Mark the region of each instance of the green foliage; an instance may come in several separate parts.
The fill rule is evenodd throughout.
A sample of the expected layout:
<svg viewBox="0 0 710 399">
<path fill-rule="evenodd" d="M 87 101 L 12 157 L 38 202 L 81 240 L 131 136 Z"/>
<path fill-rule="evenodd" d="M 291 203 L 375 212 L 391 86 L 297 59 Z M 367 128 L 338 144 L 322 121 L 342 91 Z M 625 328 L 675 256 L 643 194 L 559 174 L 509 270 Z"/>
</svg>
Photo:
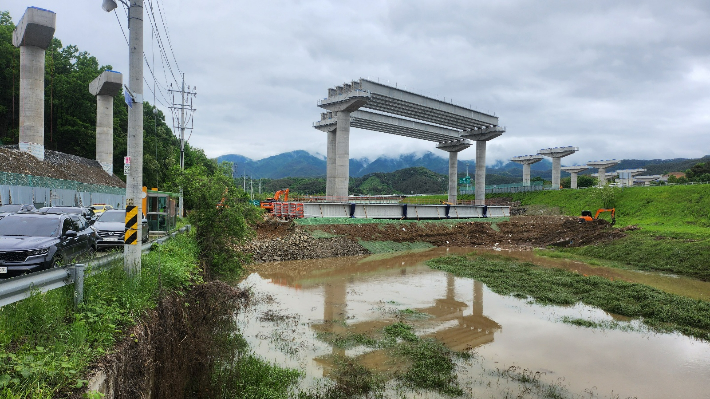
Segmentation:
<svg viewBox="0 0 710 399">
<path fill-rule="evenodd" d="M 693 166 L 685 172 L 686 176 L 689 181 L 698 182 L 706 182 L 710 181 L 710 162 L 703 163 L 698 163 Z"/>
<path fill-rule="evenodd" d="M 559 248 L 558 251 L 622 263 L 638 270 L 655 271 L 683 275 L 705 281 L 710 281 L 710 240 L 706 238 L 702 240 L 690 240 L 682 238 L 660 237 L 640 231 L 629 235 L 622 239 L 606 243 L 576 248 Z"/>
<path fill-rule="evenodd" d="M 593 211 L 599 208 L 603 208 L 611 202 L 616 208 L 617 226 L 639 225 L 643 230 L 665 235 L 680 236 L 705 239 L 710 227 L 710 185 L 690 185 L 683 186 L 641 187 L 609 188 L 609 194 L 598 188 L 592 188 L 581 190 L 556 190 L 526 193 L 506 194 L 505 196 L 521 202 L 521 206 L 540 205 L 561 208 L 566 215 L 579 216 L 582 210 L 588 209 Z"/>
<path fill-rule="evenodd" d="M 199 281 L 197 263 L 198 248 L 192 234 L 181 234 L 162 245 L 156 245 L 154 250 L 143 258 L 141 278 L 134 279 L 128 278 L 121 267 L 121 261 L 114 267 L 104 272 L 88 276 L 85 280 L 85 299 L 78 312 L 73 309 L 73 289 L 69 286 L 42 294 L 37 294 L 23 301 L 0 308 L 0 397 L 54 397 L 87 383 L 82 378 L 91 362 L 112 350 L 117 339 L 147 309 L 155 305 L 161 290 L 172 291 L 181 290 L 194 283 Z"/>
<path fill-rule="evenodd" d="M 219 393 L 219 397 L 214 393 L 210 397 L 256 399 L 279 399 L 288 397 L 291 390 L 303 374 L 295 370 L 283 368 L 269 363 L 251 354 L 240 355 L 234 364 L 224 365 L 213 373 L 212 385 Z"/>
<path fill-rule="evenodd" d="M 640 284 L 608 280 L 602 277 L 593 276 L 589 277 L 564 270 L 543 268 L 530 263 L 501 257 L 474 257 L 450 256 L 431 260 L 426 263 L 432 268 L 446 271 L 458 276 L 473 278 L 484 283 L 493 291 L 502 295 L 510 295 L 525 299 L 531 298 L 542 304 L 559 305 L 572 305 L 579 302 L 613 313 L 634 318 L 640 318 L 643 323 L 655 330 L 665 332 L 678 332 L 710 342 L 710 302 L 691 299 L 671 294 Z"/>
<path fill-rule="evenodd" d="M 261 210 L 250 203 L 248 195 L 240 189 L 236 188 L 228 165 L 217 166 L 211 174 L 209 169 L 199 164 L 186 169 L 180 180 L 183 186 L 186 206 L 190 211 L 188 219 L 197 232 L 196 238 L 200 248 L 200 254 L 207 267 L 207 273 L 223 276 L 234 276 L 240 274 L 241 266 L 245 260 L 239 252 L 232 250 L 232 245 L 242 242 L 253 233 L 250 226 L 257 221 Z"/>
</svg>

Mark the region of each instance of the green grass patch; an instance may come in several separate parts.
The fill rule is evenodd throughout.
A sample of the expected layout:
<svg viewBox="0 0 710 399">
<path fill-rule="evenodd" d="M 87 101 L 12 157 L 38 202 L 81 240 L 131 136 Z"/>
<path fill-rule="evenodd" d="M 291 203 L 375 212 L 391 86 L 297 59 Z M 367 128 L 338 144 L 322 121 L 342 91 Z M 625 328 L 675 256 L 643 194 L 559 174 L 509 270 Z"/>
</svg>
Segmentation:
<svg viewBox="0 0 710 399">
<path fill-rule="evenodd" d="M 446 271 L 458 276 L 473 278 L 482 282 L 495 292 L 502 295 L 510 295 L 525 299 L 531 298 L 540 304 L 561 305 L 571 305 L 579 303 L 597 307 L 605 311 L 633 318 L 639 318 L 653 330 L 661 332 L 676 332 L 710 342 L 710 302 L 691 299 L 667 293 L 644 285 L 610 280 L 595 276 L 586 277 L 582 275 L 564 270 L 543 268 L 530 263 L 496 256 L 479 256 L 471 258 L 460 256 L 449 256 L 428 261 L 427 264 L 432 268 Z"/>
<path fill-rule="evenodd" d="M 498 195 L 508 197 L 521 202 L 521 206 L 540 205 L 551 207 L 559 207 L 565 215 L 578 216 L 583 209 L 595 212 L 597 208 L 616 207 L 617 226 L 638 225 L 647 231 L 666 236 L 704 238 L 710 234 L 710 185 L 688 185 L 686 186 L 663 186 L 612 188 L 593 188 L 574 190 L 556 190 Z"/>
<path fill-rule="evenodd" d="M 404 251 L 425 250 L 435 246 L 426 242 L 404 242 L 382 241 L 358 241 L 358 243 L 373 254 L 387 253 Z"/>
<path fill-rule="evenodd" d="M 706 238 L 701 240 L 681 238 L 660 237 L 645 231 L 629 232 L 627 237 L 609 242 L 577 248 L 560 248 L 556 250 L 563 254 L 570 254 L 588 258 L 595 258 L 610 261 L 612 266 L 622 264 L 631 269 L 669 273 L 691 277 L 704 281 L 710 281 L 710 239 Z"/>
<path fill-rule="evenodd" d="M 360 345 L 386 351 L 394 363 L 407 365 L 405 369 L 390 375 L 378 375 L 368 372 L 358 365 L 355 359 L 341 359 L 336 362 L 337 368 L 335 375 L 336 384 L 318 393 L 311 392 L 301 395 L 302 398 L 336 398 L 353 396 L 341 396 L 342 392 L 361 395 L 370 394 L 377 396 L 385 385 L 377 383 L 395 377 L 404 387 L 415 390 L 422 389 L 435 391 L 446 395 L 455 396 L 463 395 L 463 390 L 459 387 L 455 369 L 454 358 L 470 358 L 469 354 L 452 351 L 436 340 L 420 338 L 416 335 L 412 326 L 401 321 L 387 326 L 373 336 L 352 333 L 348 331 L 339 334 L 333 333 L 319 333 L 318 338 L 340 348 L 349 348 Z M 342 378 L 343 375 L 349 375 L 358 370 L 355 378 Z M 351 387 L 366 386 L 370 390 L 356 389 Z"/>
<path fill-rule="evenodd" d="M 85 278 L 84 303 L 76 313 L 73 308 L 73 287 L 69 286 L 42 294 L 36 294 L 25 300 L 0 308 L 0 397 L 45 397 L 60 396 L 73 387 L 81 387 L 87 382 L 81 378 L 92 361 L 111 351 L 118 338 L 148 309 L 155 307 L 162 288 L 164 293 L 180 291 L 199 281 L 197 262 L 198 249 L 192 233 L 179 235 L 156 248 L 142 258 L 142 273 L 140 278 L 132 279 L 127 277 L 122 268 L 122 259 L 118 265 L 104 272 Z"/>
</svg>

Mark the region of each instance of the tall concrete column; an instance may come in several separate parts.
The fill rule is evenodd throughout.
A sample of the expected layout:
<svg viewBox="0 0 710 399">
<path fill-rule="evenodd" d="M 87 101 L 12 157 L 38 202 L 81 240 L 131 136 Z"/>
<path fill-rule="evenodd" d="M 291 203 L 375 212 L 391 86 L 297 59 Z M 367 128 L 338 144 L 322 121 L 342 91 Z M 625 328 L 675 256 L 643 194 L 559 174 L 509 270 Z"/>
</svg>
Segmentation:
<svg viewBox="0 0 710 399">
<path fill-rule="evenodd" d="M 471 146 L 471 142 L 466 139 L 455 139 L 450 141 L 440 142 L 436 148 L 449 152 L 449 172 L 448 195 L 448 202 L 456 205 L 457 197 L 457 185 L 458 181 L 457 160 L 457 153 Z"/>
<path fill-rule="evenodd" d="M 323 108 L 330 112 L 321 114 L 321 122 L 326 122 L 314 126 L 318 129 L 327 132 L 328 136 L 327 149 L 328 156 L 327 167 L 326 195 L 338 201 L 347 201 L 349 184 L 349 148 L 350 122 L 350 113 L 357 110 L 368 102 L 370 98 L 369 94 L 352 88 L 357 85 L 353 83 L 329 89 L 327 98 L 319 102 L 319 107 Z M 335 123 L 331 122 L 335 115 Z M 334 126 L 335 132 L 331 133 Z"/>
<path fill-rule="evenodd" d="M 476 162 L 475 185 L 475 196 L 474 205 L 485 205 L 485 188 L 486 158 L 486 142 L 502 135 L 506 130 L 500 126 L 490 126 L 486 128 L 463 132 L 461 137 L 476 141 Z"/>
<path fill-rule="evenodd" d="M 56 14 L 51 11 L 35 7 L 29 7 L 13 32 L 13 45 L 20 48 L 20 76 L 19 147 L 21 151 L 30 153 L 40 160 L 44 160 L 44 101 L 45 51 L 51 43 L 55 29 L 56 21 Z"/>
<path fill-rule="evenodd" d="M 327 137 L 327 165 L 326 188 L 326 197 L 332 197 L 335 195 L 336 167 L 336 130 L 326 131 Z"/>
<path fill-rule="evenodd" d="M 569 172 L 570 176 L 570 188 L 577 188 L 577 174 L 582 171 L 585 170 L 589 169 L 588 167 L 584 166 L 565 166 L 565 167 L 561 169 L 565 171 L 565 172 Z"/>
<path fill-rule="evenodd" d="M 448 202 L 456 205 L 457 197 L 457 185 L 458 181 L 457 162 L 457 152 L 449 152 L 449 171 L 448 194 Z"/>
<path fill-rule="evenodd" d="M 568 146 L 566 147 L 557 147 L 545 149 L 541 149 L 537 154 L 552 158 L 552 178 L 551 176 L 553 190 L 560 190 L 561 164 L 561 158 L 573 154 L 580 149 L 577 147 Z"/>
<path fill-rule="evenodd" d="M 475 185 L 475 205 L 485 205 L 485 187 L 486 165 L 486 146 L 487 141 L 476 141 L 476 162 Z"/>
<path fill-rule="evenodd" d="M 552 157 L 552 185 L 553 189 L 559 189 L 560 187 L 561 173 L 561 158 L 559 157 Z"/>
<path fill-rule="evenodd" d="M 615 160 L 604 160 L 602 161 L 591 161 L 587 163 L 587 166 L 598 169 L 598 181 L 600 187 L 606 185 L 606 169 L 619 163 L 621 161 Z"/>
<path fill-rule="evenodd" d="M 531 184 L 530 178 L 531 164 L 537 163 L 543 159 L 543 156 L 539 155 L 526 155 L 512 158 L 511 161 L 517 163 L 522 164 L 523 168 L 523 186 L 530 186 Z"/>
<path fill-rule="evenodd" d="M 122 74 L 114 71 L 105 71 L 89 84 L 89 92 L 97 97 L 96 147 L 96 158 L 106 172 L 112 176 L 113 172 L 113 97 L 121 92 L 122 82 Z"/>
<path fill-rule="evenodd" d="M 339 111 L 337 115 L 336 144 L 335 195 L 338 201 L 347 201 L 348 197 L 349 177 L 349 146 L 350 124 L 350 111 Z"/>
</svg>

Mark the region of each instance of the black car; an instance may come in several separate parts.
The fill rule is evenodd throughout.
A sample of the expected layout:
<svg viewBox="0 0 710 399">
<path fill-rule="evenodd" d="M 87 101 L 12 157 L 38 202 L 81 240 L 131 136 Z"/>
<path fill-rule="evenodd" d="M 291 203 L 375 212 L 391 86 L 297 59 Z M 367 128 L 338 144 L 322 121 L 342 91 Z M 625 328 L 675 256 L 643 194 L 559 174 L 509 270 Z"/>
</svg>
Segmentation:
<svg viewBox="0 0 710 399">
<path fill-rule="evenodd" d="M 13 213 L 24 212 L 31 212 L 37 209 L 31 204 L 8 204 L 0 206 L 0 219 L 8 215 Z"/>
<path fill-rule="evenodd" d="M 126 210 L 107 210 L 100 215 L 93 226 L 97 230 L 99 238 L 96 245 L 100 248 L 120 246 L 124 245 L 125 223 Z M 149 228 L 147 219 L 142 219 L 142 241 L 147 243 L 149 236 Z"/>
<path fill-rule="evenodd" d="M 0 277 L 9 277 L 70 263 L 80 256 L 94 252 L 96 248 L 97 233 L 86 222 L 80 215 L 64 214 L 17 213 L 9 215 L 0 220 Z"/>
<path fill-rule="evenodd" d="M 77 214 L 82 216 L 85 220 L 91 224 L 96 221 L 96 216 L 92 208 L 73 206 L 53 206 L 51 207 L 43 207 L 38 210 L 39 213 L 54 214 Z"/>
</svg>

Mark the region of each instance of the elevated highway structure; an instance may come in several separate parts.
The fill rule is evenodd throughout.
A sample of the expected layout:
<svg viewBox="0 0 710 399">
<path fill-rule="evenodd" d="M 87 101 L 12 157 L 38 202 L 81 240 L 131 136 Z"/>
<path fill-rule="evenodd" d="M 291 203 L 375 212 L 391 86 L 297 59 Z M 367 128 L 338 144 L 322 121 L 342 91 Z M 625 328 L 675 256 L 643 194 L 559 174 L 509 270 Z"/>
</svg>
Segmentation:
<svg viewBox="0 0 710 399">
<path fill-rule="evenodd" d="M 435 142 L 439 149 L 449 152 L 449 202 L 456 203 L 457 165 L 457 153 L 476 143 L 476 150 L 475 205 L 485 205 L 485 166 L 486 142 L 503 134 L 505 130 L 498 123 L 498 117 L 365 79 L 360 79 L 328 89 L 328 96 L 318 102 L 318 106 L 326 110 L 314 127 L 327 133 L 327 171 L 326 196 L 345 203 L 348 197 L 349 165 L 349 141 L 350 127 L 359 128 Z"/>
</svg>

